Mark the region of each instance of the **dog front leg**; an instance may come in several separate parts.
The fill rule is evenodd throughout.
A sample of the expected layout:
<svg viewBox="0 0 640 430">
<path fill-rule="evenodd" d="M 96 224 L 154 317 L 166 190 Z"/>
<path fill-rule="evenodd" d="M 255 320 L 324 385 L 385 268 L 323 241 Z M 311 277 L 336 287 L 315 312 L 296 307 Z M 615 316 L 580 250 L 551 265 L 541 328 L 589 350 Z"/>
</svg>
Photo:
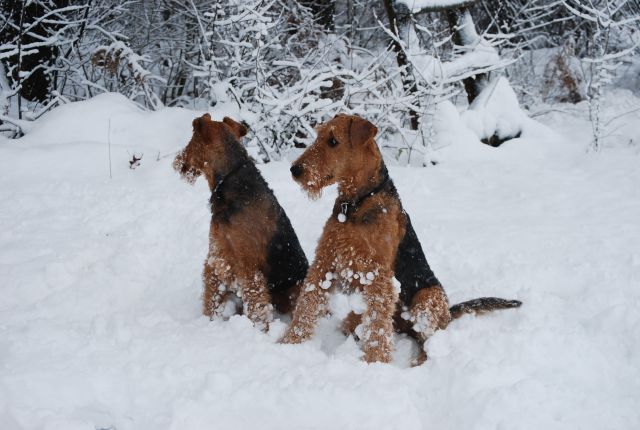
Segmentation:
<svg viewBox="0 0 640 430">
<path fill-rule="evenodd" d="M 328 275 L 331 271 L 326 264 L 315 262 L 310 268 L 306 278 L 301 287 L 294 311 L 292 321 L 281 341 L 283 343 L 301 343 L 308 340 L 312 337 L 319 318 L 326 311 L 327 297 L 335 282 L 332 275 Z"/>
<path fill-rule="evenodd" d="M 363 287 L 363 294 L 367 308 L 362 318 L 363 330 L 363 344 L 364 358 L 366 362 L 391 362 L 393 349 L 393 316 L 398 300 L 398 294 L 391 281 L 391 275 L 381 271 L 373 276 L 369 275 L 371 283 Z"/>
<path fill-rule="evenodd" d="M 230 274 L 230 270 L 226 264 L 214 255 L 210 254 L 205 261 L 203 273 L 204 292 L 203 293 L 203 314 L 212 319 L 223 316 L 224 306 L 229 293 L 228 289 L 231 283 Z"/>
<path fill-rule="evenodd" d="M 269 324 L 273 319 L 273 305 L 271 304 L 270 295 L 266 279 L 261 272 L 256 272 L 253 277 L 239 282 L 241 296 L 243 303 L 243 312 L 253 323 L 257 327 L 266 332 L 269 328 Z"/>
</svg>

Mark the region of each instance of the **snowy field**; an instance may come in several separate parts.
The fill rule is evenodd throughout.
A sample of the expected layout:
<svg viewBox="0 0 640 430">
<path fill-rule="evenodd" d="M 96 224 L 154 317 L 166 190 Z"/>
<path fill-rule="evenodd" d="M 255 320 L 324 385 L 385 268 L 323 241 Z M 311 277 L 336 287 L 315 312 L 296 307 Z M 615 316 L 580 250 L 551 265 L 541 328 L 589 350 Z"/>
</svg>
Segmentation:
<svg viewBox="0 0 640 430">
<path fill-rule="evenodd" d="M 434 269 L 454 303 L 486 294 L 523 300 L 522 309 L 459 319 L 428 341 L 429 361 L 418 368 L 408 366 L 417 349 L 411 340 L 398 336 L 395 363 L 366 365 L 354 340 L 338 334 L 336 321 L 324 320 L 314 341 L 301 345 L 278 345 L 287 322 L 277 321 L 267 335 L 253 328 L 247 319 L 238 315 L 225 322 L 211 322 L 200 314 L 201 270 L 207 247 L 209 189 L 202 179 L 192 188 L 170 168 L 173 153 L 188 141 L 194 111 L 169 109 L 143 114 L 121 96 L 103 95 L 89 101 L 59 107 L 38 121 L 24 139 L 0 143 L 0 429 L 92 430 L 173 429 L 640 429 L 640 132 L 638 116 L 631 115 L 600 153 L 585 153 L 591 130 L 583 106 L 571 113 L 551 113 L 536 119 L 542 124 L 496 150 L 472 140 L 453 142 L 432 155 L 440 164 L 423 168 L 390 166 L 390 171 Z M 330 189 L 320 200 L 311 203 L 290 178 L 287 161 L 260 166 L 290 218 L 310 259 L 336 192 Z M 144 155 L 138 169 L 128 169 L 132 154 Z M 107 136 L 111 142 L 111 180 Z M 217 118 L 233 112 L 212 112 Z"/>
</svg>

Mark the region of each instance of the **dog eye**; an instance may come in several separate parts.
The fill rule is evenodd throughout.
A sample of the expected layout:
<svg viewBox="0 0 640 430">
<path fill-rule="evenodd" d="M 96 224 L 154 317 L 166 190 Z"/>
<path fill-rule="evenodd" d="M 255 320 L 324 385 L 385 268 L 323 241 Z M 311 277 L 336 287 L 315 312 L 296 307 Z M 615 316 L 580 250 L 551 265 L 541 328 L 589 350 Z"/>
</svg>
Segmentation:
<svg viewBox="0 0 640 430">
<path fill-rule="evenodd" d="M 334 147 L 337 146 L 338 143 L 336 139 L 332 137 L 328 142 L 328 144 L 330 147 Z"/>
</svg>

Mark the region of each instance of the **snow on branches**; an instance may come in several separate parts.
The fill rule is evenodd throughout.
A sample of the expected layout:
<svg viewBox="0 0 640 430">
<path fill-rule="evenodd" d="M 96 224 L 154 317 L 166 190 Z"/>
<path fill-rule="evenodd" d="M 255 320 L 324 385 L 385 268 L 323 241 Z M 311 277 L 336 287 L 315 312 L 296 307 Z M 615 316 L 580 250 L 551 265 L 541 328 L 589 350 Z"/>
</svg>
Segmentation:
<svg viewBox="0 0 640 430">
<path fill-rule="evenodd" d="M 14 137 L 29 128 L 29 123 L 57 104 L 86 99 L 104 92 L 118 92 L 147 110 L 177 105 L 199 110 L 223 109 L 252 125 L 246 140 L 258 160 L 280 159 L 291 147 L 303 147 L 314 139 L 314 126 L 340 112 L 364 115 L 379 127 L 381 139 L 404 161 L 405 154 L 429 152 L 434 139 L 433 122 L 436 107 L 450 98 L 462 111 L 499 76 L 508 76 L 512 90 L 530 106 L 539 100 L 576 102 L 585 98 L 591 103 L 593 124 L 603 123 L 597 106 L 604 90 L 615 80 L 619 64 L 638 50 L 640 8 L 634 0 L 501 0 L 493 2 L 474 0 L 350 0 L 346 2 L 279 0 L 152 0 L 33 0 L 0 3 L 0 133 Z M 603 136 L 603 127 L 594 127 L 594 136 Z"/>
</svg>

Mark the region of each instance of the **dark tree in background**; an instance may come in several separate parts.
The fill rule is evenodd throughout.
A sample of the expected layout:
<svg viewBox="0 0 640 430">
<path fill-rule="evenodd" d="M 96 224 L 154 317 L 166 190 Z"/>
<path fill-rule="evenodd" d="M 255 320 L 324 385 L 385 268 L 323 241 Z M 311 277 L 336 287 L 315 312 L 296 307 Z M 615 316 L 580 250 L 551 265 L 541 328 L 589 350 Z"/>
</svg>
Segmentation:
<svg viewBox="0 0 640 430">
<path fill-rule="evenodd" d="M 453 42 L 460 47 L 469 47 L 474 45 L 477 41 L 478 37 L 476 31 L 474 22 L 470 10 L 470 6 L 477 2 L 474 0 L 467 0 L 454 7 L 447 8 L 445 12 L 451 33 Z M 472 77 L 467 77 L 462 80 L 467 96 L 468 104 L 472 103 L 486 85 L 487 85 L 488 77 L 486 73 L 480 73 Z"/>
<path fill-rule="evenodd" d="M 49 96 L 55 85 L 55 77 L 49 72 L 54 63 L 57 54 L 55 46 L 48 44 L 47 40 L 59 30 L 62 24 L 56 22 L 55 17 L 50 15 L 51 20 L 43 19 L 52 10 L 63 8 L 69 6 L 69 0 L 48 0 L 47 2 L 19 0 L 21 1 L 4 1 L 0 3 L 0 12 L 4 18 L 0 35 L 0 45 L 15 44 L 22 53 L 14 56 L 12 67 L 10 67 L 10 77 L 19 86 L 19 93 L 25 100 L 44 102 Z M 24 46 L 40 45 L 36 48 L 28 48 L 28 52 L 24 52 Z"/>
<path fill-rule="evenodd" d="M 394 0 L 383 0 L 389 24 L 390 31 L 396 37 L 389 42 L 396 55 L 397 64 L 401 71 L 402 86 L 408 94 L 413 94 L 417 93 L 417 86 L 405 50 L 401 44 L 400 26 L 406 26 L 407 22 L 410 18 L 408 9 L 405 5 L 396 6 Z M 419 113 L 416 107 L 409 109 L 410 122 L 412 130 L 417 130 L 419 126 Z"/>
<path fill-rule="evenodd" d="M 311 10 L 313 14 L 315 22 L 327 31 L 330 32 L 335 32 L 335 23 L 334 19 L 336 2 L 329 0 L 300 0 L 299 2 L 302 6 Z"/>
</svg>

